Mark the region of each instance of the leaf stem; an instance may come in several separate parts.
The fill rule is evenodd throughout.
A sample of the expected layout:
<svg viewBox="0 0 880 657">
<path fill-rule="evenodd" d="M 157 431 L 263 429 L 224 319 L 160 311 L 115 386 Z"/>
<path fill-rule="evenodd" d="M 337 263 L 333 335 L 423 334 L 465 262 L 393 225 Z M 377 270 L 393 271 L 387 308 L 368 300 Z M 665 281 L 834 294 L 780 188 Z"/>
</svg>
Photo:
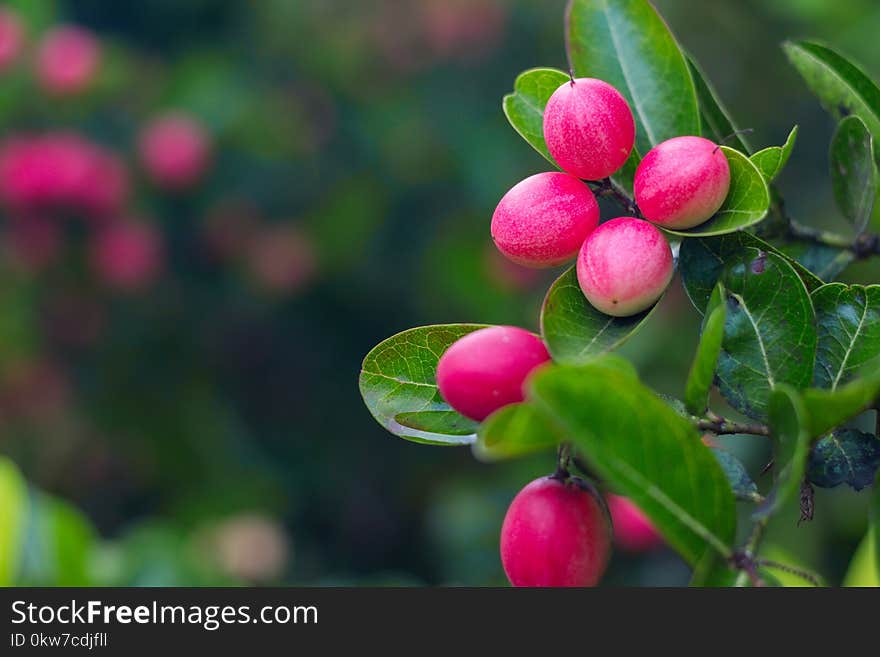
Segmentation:
<svg viewBox="0 0 880 657">
<path fill-rule="evenodd" d="M 880 234 L 865 232 L 852 239 L 846 236 L 801 224 L 788 214 L 784 200 L 778 193 L 773 209 L 784 222 L 786 235 L 788 238 L 850 251 L 856 259 L 865 259 L 880 255 Z"/>
<path fill-rule="evenodd" d="M 751 435 L 768 436 L 771 434 L 768 426 L 760 424 L 753 424 L 733 422 L 720 417 L 715 416 L 704 418 L 692 418 L 693 422 L 698 429 L 702 431 L 707 431 L 719 435 L 747 434 Z"/>
<path fill-rule="evenodd" d="M 629 215 L 639 218 L 644 218 L 633 198 L 629 196 L 623 188 L 609 178 L 606 178 L 600 181 L 586 181 L 597 196 L 611 198 L 626 211 Z"/>
<path fill-rule="evenodd" d="M 757 569 L 756 554 L 765 532 L 769 518 L 763 518 L 755 522 L 749 538 L 743 548 L 734 553 L 733 560 L 734 567 L 740 571 L 735 582 L 735 587 L 742 587 L 746 585 L 746 580 L 750 580 L 753 586 L 764 586 L 765 584 L 758 574 Z"/>
</svg>

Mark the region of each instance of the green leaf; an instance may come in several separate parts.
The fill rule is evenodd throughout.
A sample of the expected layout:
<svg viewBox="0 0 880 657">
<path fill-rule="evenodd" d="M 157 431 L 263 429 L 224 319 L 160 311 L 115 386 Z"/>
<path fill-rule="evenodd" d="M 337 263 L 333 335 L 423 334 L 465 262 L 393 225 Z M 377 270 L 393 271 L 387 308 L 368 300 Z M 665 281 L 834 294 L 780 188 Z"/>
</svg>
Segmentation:
<svg viewBox="0 0 880 657">
<path fill-rule="evenodd" d="M 857 285 L 848 286 L 841 283 L 832 283 L 815 290 L 811 295 L 817 318 L 818 334 L 818 347 L 813 381 L 816 386 L 833 390 L 841 384 L 849 381 L 868 363 L 880 357 L 880 285 L 861 286 Z"/>
<path fill-rule="evenodd" d="M 843 587 L 880 587 L 880 560 L 875 556 L 875 552 L 880 550 L 880 542 L 876 538 L 880 530 L 876 523 L 868 531 L 854 554 L 842 583 Z"/>
<path fill-rule="evenodd" d="M 717 380 L 721 393 L 733 407 L 750 417 L 764 420 L 771 391 L 778 384 L 789 384 L 798 390 L 807 387 L 812 379 L 817 341 L 814 310 L 806 288 L 791 265 L 783 258 L 775 254 L 749 248 L 728 262 L 722 279 L 727 291 L 727 314 L 721 353 L 718 363 Z"/>
<path fill-rule="evenodd" d="M 553 360 L 565 364 L 579 364 L 587 362 L 598 355 L 615 349 L 641 328 L 660 303 L 643 312 L 629 317 L 612 317 L 597 310 L 588 302 L 579 285 L 574 265 L 560 276 L 549 289 L 541 309 L 541 331 Z"/>
<path fill-rule="evenodd" d="M 768 184 L 775 179 L 787 163 L 795 144 L 798 132 L 798 126 L 795 126 L 791 131 L 783 146 L 773 146 L 765 148 L 751 156 L 750 158 L 762 174 Z"/>
<path fill-rule="evenodd" d="M 703 326 L 700 340 L 695 357 L 688 375 L 685 392 L 685 403 L 688 411 L 695 415 L 701 416 L 705 413 L 708 402 L 708 397 L 713 381 L 716 367 L 721 349 L 726 318 L 726 312 L 725 293 L 720 283 L 713 294 Z"/>
<path fill-rule="evenodd" d="M 705 75 L 692 57 L 688 55 L 687 59 L 693 81 L 697 94 L 702 122 L 702 135 L 718 143 L 724 140 L 734 148 L 744 153 L 751 153 L 752 151 L 745 138 L 740 132 Z"/>
<path fill-rule="evenodd" d="M 700 124 L 696 93 L 686 60 L 666 24 L 650 3 L 644 0 L 570 0 L 566 14 L 566 40 L 569 59 L 577 76 L 586 76 L 602 79 L 617 88 L 627 99 L 635 117 L 637 128 L 636 144 L 640 153 L 647 153 L 653 146 L 674 136 L 699 134 Z"/>
<path fill-rule="evenodd" d="M 783 44 L 783 48 L 790 61 L 802 76 L 807 84 L 818 97 L 824 107 L 838 120 L 852 114 L 860 117 L 876 140 L 880 138 L 880 89 L 871 78 L 846 58 L 824 45 L 815 42 L 803 41 L 788 41 Z"/>
<path fill-rule="evenodd" d="M 429 411 L 401 413 L 395 416 L 394 421 L 407 428 L 429 433 L 439 433 L 457 436 L 472 436 L 476 431 L 478 423 L 465 417 L 454 411 L 449 410 L 445 411 Z"/>
<path fill-rule="evenodd" d="M 523 72 L 515 79 L 514 92 L 505 96 L 503 100 L 503 110 L 512 127 L 539 153 L 553 165 L 557 166 L 546 145 L 543 134 L 543 117 L 544 109 L 550 97 L 560 85 L 569 80 L 569 75 L 561 71 L 550 68 L 535 68 Z"/>
<path fill-rule="evenodd" d="M 361 395 L 374 418 L 391 433 L 415 442 L 438 445 L 461 445 L 474 443 L 476 424 L 455 412 L 441 397 L 436 385 L 435 377 L 438 360 L 448 347 L 460 338 L 485 326 L 474 324 L 450 324 L 429 326 L 411 329 L 387 339 L 370 351 L 363 362 L 359 383 Z"/>
<path fill-rule="evenodd" d="M 784 258 L 792 265 L 806 286 L 811 291 L 823 285 L 823 281 L 801 265 L 768 243 L 749 233 L 737 232 L 714 238 L 684 240 L 679 251 L 679 266 L 686 291 L 692 302 L 699 312 L 703 313 L 711 294 L 722 274 L 726 262 L 750 248 L 774 254 Z"/>
<path fill-rule="evenodd" d="M 756 501 L 759 497 L 757 486 L 751 478 L 742 462 L 729 452 L 720 448 L 714 447 L 710 449 L 716 458 L 724 473 L 729 483 L 735 498 L 742 501 Z"/>
<path fill-rule="evenodd" d="M 871 218 L 878 190 L 878 171 L 874 158 L 873 139 L 864 122 L 858 116 L 848 116 L 841 121 L 836 130 L 832 139 L 830 151 L 830 171 L 835 200 L 844 217 L 853 225 L 857 233 L 861 234 L 866 228 Z"/>
<path fill-rule="evenodd" d="M 880 440 L 871 434 L 852 429 L 839 429 L 821 439 L 815 444 L 811 452 L 807 477 L 815 485 L 826 488 L 832 488 L 845 483 L 858 492 L 873 482 L 880 466 Z"/>
<path fill-rule="evenodd" d="M 832 281 L 850 265 L 855 259 L 853 253 L 848 249 L 802 241 L 783 244 L 778 247 L 780 251 L 823 281 Z"/>
<path fill-rule="evenodd" d="M 768 417 L 773 445 L 775 484 L 765 501 L 753 514 L 753 518 L 765 518 L 770 516 L 798 495 L 806 470 L 810 446 L 810 436 L 807 430 L 808 420 L 807 412 L 797 391 L 789 385 L 780 384 L 773 390 L 768 403 Z"/>
<path fill-rule="evenodd" d="M 0 587 L 10 586 L 14 584 L 22 553 L 25 521 L 28 504 L 26 483 L 13 462 L 0 456 Z"/>
<path fill-rule="evenodd" d="M 651 520 L 667 541 L 691 564 L 698 564 L 709 548 L 726 557 L 730 555 L 736 527 L 735 500 L 721 467 L 701 440 L 695 428 L 631 375 L 602 365 L 603 358 L 594 363 L 580 366 L 551 366 L 538 371 L 530 381 L 530 399 L 554 418 L 577 448 L 581 451 L 600 477 L 621 494 L 630 498 Z"/>
<path fill-rule="evenodd" d="M 540 451 L 554 447 L 564 440 L 564 435 L 559 427 L 554 424 L 553 420 L 532 404 L 521 403 L 510 405 L 500 409 L 486 419 L 479 429 L 477 441 L 474 445 L 474 453 L 483 460 L 500 460 Z"/>
<path fill-rule="evenodd" d="M 834 390 L 811 388 L 803 391 L 802 396 L 809 415 L 809 431 L 812 438 L 817 438 L 874 406 L 880 396 L 880 370 L 874 370 L 868 374 Z"/>
<path fill-rule="evenodd" d="M 703 224 L 687 230 L 678 230 L 664 229 L 666 232 L 685 237 L 702 237 L 715 236 L 742 230 L 759 222 L 766 216 L 770 205 L 770 196 L 766 180 L 754 163 L 746 156 L 738 151 L 721 145 L 722 150 L 727 158 L 730 169 L 730 187 L 726 199 L 716 214 Z"/>
</svg>

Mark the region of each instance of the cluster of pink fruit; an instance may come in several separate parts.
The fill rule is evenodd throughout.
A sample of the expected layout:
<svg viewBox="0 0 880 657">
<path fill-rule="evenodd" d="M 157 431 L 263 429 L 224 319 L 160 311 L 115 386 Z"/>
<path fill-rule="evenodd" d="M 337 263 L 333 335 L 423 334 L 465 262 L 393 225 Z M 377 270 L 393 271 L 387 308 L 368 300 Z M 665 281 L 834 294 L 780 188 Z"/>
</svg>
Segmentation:
<svg viewBox="0 0 880 657">
<path fill-rule="evenodd" d="M 121 156 L 106 147 L 72 131 L 13 135 L 0 143 L 0 204 L 8 215 L 5 244 L 13 262 L 32 272 L 48 266 L 59 252 L 63 241 L 59 215 L 73 215 L 88 219 L 91 236 L 90 261 L 101 279 L 116 288 L 129 290 L 143 287 L 154 279 L 161 268 L 163 248 L 161 231 L 149 222 L 131 218 L 128 206 L 132 178 Z M 71 96 L 88 92 L 101 72 L 102 48 L 96 36 L 82 27 L 61 24 L 46 31 L 35 44 L 34 56 L 27 59 L 27 31 L 18 15 L 11 9 L 0 8 L 0 73 L 9 73 L 19 61 L 33 61 L 33 77 L 43 90 L 54 97 Z M 152 184 L 165 191 L 176 192 L 192 188 L 202 179 L 211 162 L 211 140 L 199 121 L 179 112 L 166 112 L 149 121 L 138 136 L 137 149 L 144 172 Z"/>
<path fill-rule="evenodd" d="M 544 110 L 543 132 L 548 151 L 564 172 L 543 172 L 521 181 L 502 198 L 492 218 L 491 234 L 499 250 L 513 262 L 532 267 L 554 267 L 577 257 L 577 279 L 588 302 L 599 311 L 612 316 L 630 316 L 655 305 L 673 276 L 673 255 L 661 228 L 683 230 L 704 223 L 722 207 L 730 186 L 730 169 L 725 155 L 717 144 L 697 136 L 676 137 L 658 144 L 639 162 L 634 179 L 634 193 L 640 216 L 617 217 L 599 225 L 599 206 L 587 181 L 604 181 L 623 167 L 634 147 L 636 126 L 629 104 L 615 88 L 600 80 L 583 78 L 564 83 L 551 96 Z M 502 562 L 513 585 L 550 586 L 591 586 L 599 581 L 609 560 L 613 521 L 618 544 L 635 551 L 656 545 L 658 537 L 650 523 L 629 500 L 610 496 L 609 506 L 585 481 L 566 475 L 555 475 L 532 482 L 517 495 L 505 518 L 501 540 Z M 481 422 L 498 409 L 524 400 L 523 384 L 531 373 L 551 358 L 541 338 L 520 328 L 500 326 L 478 330 L 453 343 L 438 361 L 437 382 L 440 394 L 455 411 Z"/>
</svg>

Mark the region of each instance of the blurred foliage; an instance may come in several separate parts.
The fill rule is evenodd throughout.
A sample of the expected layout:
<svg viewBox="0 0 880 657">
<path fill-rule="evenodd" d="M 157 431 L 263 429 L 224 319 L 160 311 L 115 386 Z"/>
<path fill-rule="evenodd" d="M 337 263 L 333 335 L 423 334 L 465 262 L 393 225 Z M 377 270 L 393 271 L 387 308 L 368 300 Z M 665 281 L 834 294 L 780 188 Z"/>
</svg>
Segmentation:
<svg viewBox="0 0 880 657">
<path fill-rule="evenodd" d="M 553 468 L 547 455 L 493 466 L 476 461 L 468 449 L 430 449 L 392 439 L 368 416 L 357 391 L 356 374 L 361 358 L 378 341 L 409 326 L 452 321 L 518 324 L 535 330 L 541 298 L 553 275 L 522 270 L 499 258 L 491 246 L 487 219 L 506 188 L 547 165 L 507 126 L 499 102 L 521 70 L 538 64 L 565 69 L 561 24 L 564 0 L 537 3 L 526 0 L 212 1 L 111 3 L 94 0 L 16 0 L 9 3 L 27 28 L 24 53 L 0 78 L 1 137 L 75 130 L 124 158 L 133 189 L 124 211 L 159 229 L 164 245 L 161 274 L 136 290 L 115 288 L 88 266 L 91 225 L 79 218 L 64 220 L 59 254 L 43 264 L 25 257 L 13 231 L 15 213 L 3 212 L 0 270 L 0 440 L 0 486 L 0 584 L 196 585 L 234 583 L 349 584 L 503 584 L 497 541 L 504 510 L 520 485 Z M 740 125 L 755 128 L 754 143 L 779 144 L 796 122 L 802 129 L 791 161 L 779 180 L 794 214 L 807 222 L 846 232 L 834 209 L 826 155 L 833 125 L 786 62 L 777 44 L 785 37 L 807 35 L 827 40 L 878 74 L 880 62 L 872 37 L 880 27 L 880 6 L 872 0 L 816 0 L 691 2 L 658 0 L 658 7 L 717 88 Z M 768 534 L 774 548 L 838 584 L 866 528 L 865 501 L 850 490 L 816 491 L 816 521 L 796 527 L 796 511 L 779 513 Z M 168 110 L 185 111 L 204 125 L 213 142 L 213 164 L 198 187 L 167 193 L 151 183 L 138 160 L 138 135 L 153 117 Z M 680 397 L 700 322 L 676 283 L 648 325 L 622 348 L 648 384 Z M 58 99 L 41 90 L 33 74 L 35 46 L 46 29 L 69 22 L 94 30 L 103 51 L 98 77 L 86 92 Z M 614 584 L 668 585 L 686 583 L 688 570 L 670 551 L 615 556 L 608 578 Z M 766 444 L 727 437 L 721 441 L 757 473 L 768 458 Z M 845 280 L 878 280 L 877 262 L 850 267 Z"/>
</svg>

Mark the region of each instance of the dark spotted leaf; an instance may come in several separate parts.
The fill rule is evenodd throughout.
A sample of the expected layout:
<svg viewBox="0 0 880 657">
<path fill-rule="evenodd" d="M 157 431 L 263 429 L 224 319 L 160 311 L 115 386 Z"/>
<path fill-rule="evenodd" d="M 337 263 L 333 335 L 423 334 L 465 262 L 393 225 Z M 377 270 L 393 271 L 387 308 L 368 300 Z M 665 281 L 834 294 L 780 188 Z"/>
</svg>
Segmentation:
<svg viewBox="0 0 880 657">
<path fill-rule="evenodd" d="M 826 488 L 832 488 L 845 483 L 858 492 L 873 482 L 880 464 L 880 441 L 874 435 L 851 429 L 839 429 L 819 440 L 813 447 L 810 457 L 807 478 L 815 485 Z"/>
</svg>

